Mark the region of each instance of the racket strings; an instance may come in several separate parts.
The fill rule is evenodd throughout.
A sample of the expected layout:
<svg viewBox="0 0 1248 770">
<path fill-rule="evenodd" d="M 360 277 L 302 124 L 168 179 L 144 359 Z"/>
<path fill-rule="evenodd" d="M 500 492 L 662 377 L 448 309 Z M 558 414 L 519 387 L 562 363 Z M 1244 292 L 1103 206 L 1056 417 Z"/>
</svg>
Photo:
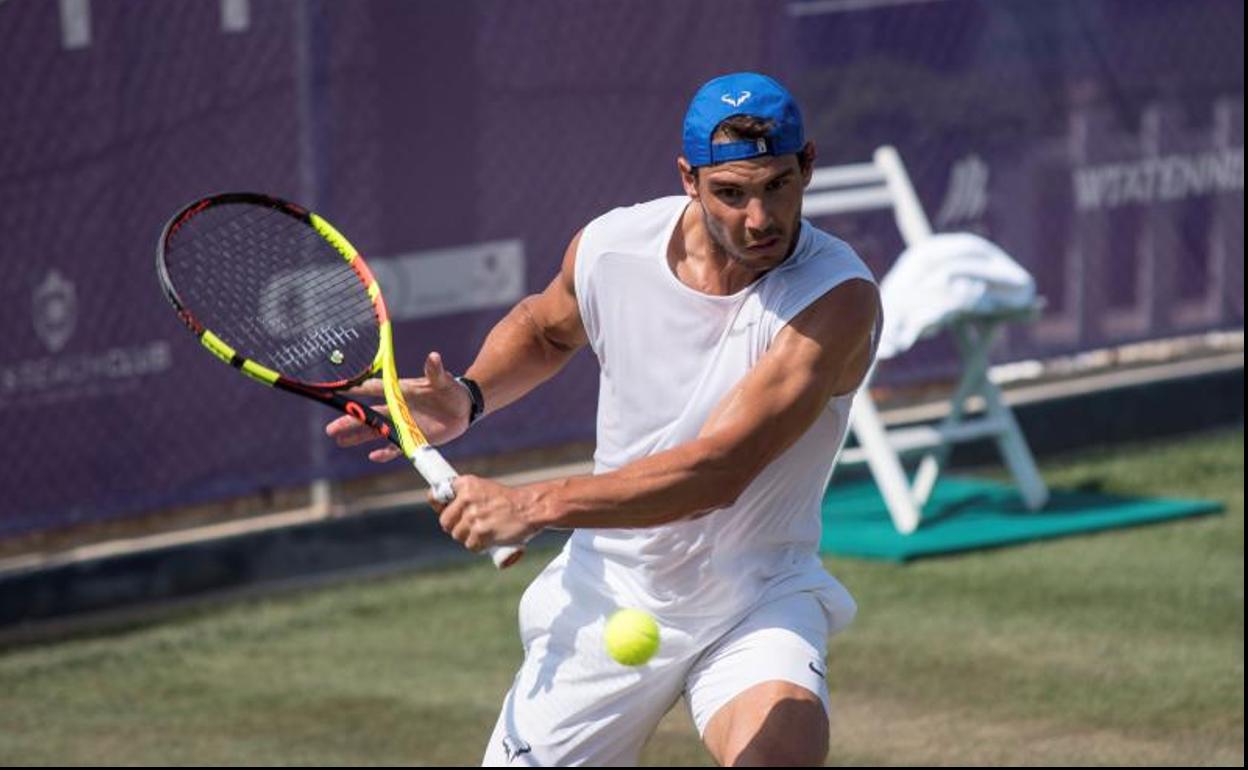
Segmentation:
<svg viewBox="0 0 1248 770">
<path fill-rule="evenodd" d="M 373 308 L 355 274 L 336 251 L 318 233 L 302 222 L 277 211 L 255 207 L 245 207 L 254 210 L 228 220 L 228 226 L 210 231 L 215 253 L 227 256 L 227 269 L 253 286 L 263 287 L 255 303 L 256 313 L 243 318 L 253 332 L 265 337 L 297 338 L 320 333 L 328 327 L 356 327 L 363 323 L 372 323 Z"/>
<path fill-rule="evenodd" d="M 184 301 L 201 322 L 246 357 L 294 379 L 312 384 L 359 378 L 370 370 L 379 344 L 378 322 L 373 304 L 358 276 L 337 250 L 306 222 L 267 206 L 247 203 L 230 203 L 213 206 L 187 220 L 171 239 L 166 251 L 166 262 L 173 282 Z"/>
</svg>

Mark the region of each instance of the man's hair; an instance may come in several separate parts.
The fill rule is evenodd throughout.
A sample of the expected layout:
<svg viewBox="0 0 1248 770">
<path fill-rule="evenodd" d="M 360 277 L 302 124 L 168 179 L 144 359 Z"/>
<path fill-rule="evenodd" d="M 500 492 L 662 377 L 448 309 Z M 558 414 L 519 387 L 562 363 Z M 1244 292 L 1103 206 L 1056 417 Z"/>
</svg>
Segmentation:
<svg viewBox="0 0 1248 770">
<path fill-rule="evenodd" d="M 774 121 L 748 115 L 733 115 L 720 122 L 712 134 L 712 144 L 721 144 L 739 141 L 752 141 L 770 137 L 775 125 Z M 699 168 L 695 166 L 692 170 L 695 181 L 697 179 Z M 803 155 L 800 151 L 798 155 L 799 165 L 802 164 Z"/>
<path fill-rule="evenodd" d="M 769 137 L 775 125 L 774 121 L 747 115 L 733 115 L 719 123 L 712 135 L 712 144 L 720 144 L 738 141 L 752 141 Z"/>
</svg>

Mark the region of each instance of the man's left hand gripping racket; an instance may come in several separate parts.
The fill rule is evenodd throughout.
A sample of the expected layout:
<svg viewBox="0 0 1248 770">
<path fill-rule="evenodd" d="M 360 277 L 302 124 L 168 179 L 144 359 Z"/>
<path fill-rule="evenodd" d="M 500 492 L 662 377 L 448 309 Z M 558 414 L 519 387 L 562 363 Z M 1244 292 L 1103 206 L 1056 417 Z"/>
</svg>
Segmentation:
<svg viewBox="0 0 1248 770">
<path fill-rule="evenodd" d="M 432 488 L 435 498 L 445 503 L 453 499 L 455 471 L 429 443 L 408 412 L 395 369 L 391 325 L 381 291 L 365 261 L 341 234 L 322 218 L 294 204 L 265 195 L 249 193 L 227 193 L 208 197 L 184 207 L 165 226 L 158 245 L 157 272 L 164 291 L 182 320 L 212 354 L 257 382 L 319 401 L 359 419 L 398 446 Z M 390 419 L 343 392 L 380 372 Z M 515 563 L 524 552 L 520 546 L 491 547 L 490 556 L 500 569 Z"/>
</svg>

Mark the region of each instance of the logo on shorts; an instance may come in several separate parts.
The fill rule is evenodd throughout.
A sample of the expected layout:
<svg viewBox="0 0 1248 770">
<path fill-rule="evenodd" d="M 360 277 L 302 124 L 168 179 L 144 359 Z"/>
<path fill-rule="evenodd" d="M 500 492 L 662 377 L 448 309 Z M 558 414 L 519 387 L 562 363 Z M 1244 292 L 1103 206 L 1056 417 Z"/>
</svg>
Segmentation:
<svg viewBox="0 0 1248 770">
<path fill-rule="evenodd" d="M 808 662 L 808 666 L 812 672 L 813 672 L 821 678 L 826 680 L 826 671 L 822 670 L 816 666 L 815 662 Z"/>
<path fill-rule="evenodd" d="M 508 736 L 504 736 L 502 740 L 503 749 L 509 763 L 513 761 L 521 755 L 527 753 L 531 753 L 531 747 L 526 741 Z"/>
</svg>

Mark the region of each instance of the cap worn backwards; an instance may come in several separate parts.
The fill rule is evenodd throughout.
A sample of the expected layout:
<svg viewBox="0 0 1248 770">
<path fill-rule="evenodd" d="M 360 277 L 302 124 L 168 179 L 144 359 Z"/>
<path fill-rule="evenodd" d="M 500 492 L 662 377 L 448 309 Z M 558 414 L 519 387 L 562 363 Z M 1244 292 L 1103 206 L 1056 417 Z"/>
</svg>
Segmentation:
<svg viewBox="0 0 1248 770">
<path fill-rule="evenodd" d="M 768 155 L 782 155 L 799 152 L 805 144 L 801 112 L 791 94 L 772 78 L 752 72 L 741 72 L 718 77 L 704 84 L 693 97 L 685 118 L 683 132 L 683 148 L 685 157 L 692 167 L 696 167 Z M 767 138 L 713 144 L 712 137 L 717 127 L 726 119 L 735 116 L 748 116 L 771 122 L 772 127 Z"/>
</svg>

